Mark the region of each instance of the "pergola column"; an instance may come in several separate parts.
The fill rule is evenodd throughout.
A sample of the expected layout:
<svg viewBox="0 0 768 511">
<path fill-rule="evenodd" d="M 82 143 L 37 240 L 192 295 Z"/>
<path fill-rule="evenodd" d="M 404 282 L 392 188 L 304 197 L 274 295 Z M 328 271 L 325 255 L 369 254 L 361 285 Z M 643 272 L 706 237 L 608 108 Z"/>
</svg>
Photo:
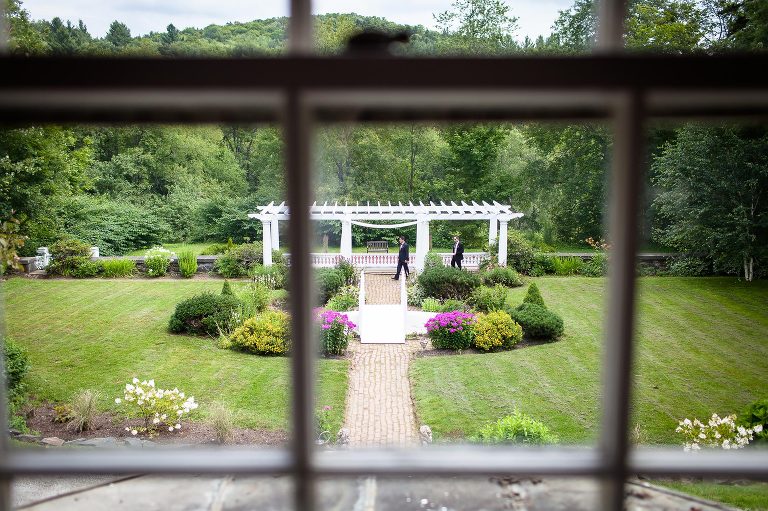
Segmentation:
<svg viewBox="0 0 768 511">
<path fill-rule="evenodd" d="M 342 224 L 341 241 L 340 252 L 341 256 L 346 259 L 351 259 L 352 253 L 352 224 L 350 219 L 346 218 L 342 220 Z"/>
<path fill-rule="evenodd" d="M 264 219 L 262 220 L 263 236 L 262 234 L 263 251 L 263 262 L 264 266 L 272 266 L 272 250 L 271 221 Z"/>
<path fill-rule="evenodd" d="M 508 220 L 504 219 L 499 219 L 500 227 L 498 245 L 498 263 L 502 266 L 506 266 L 507 262 L 507 236 Z"/>
<path fill-rule="evenodd" d="M 272 250 L 279 250 L 280 245 L 279 240 L 279 220 L 275 217 L 271 222 L 271 232 Z"/>
<path fill-rule="evenodd" d="M 417 228 L 416 251 L 415 268 L 419 271 L 423 270 L 426 255 L 429 249 L 429 221 L 422 217 L 418 219 Z"/>
<path fill-rule="evenodd" d="M 498 221 L 495 217 L 490 219 L 489 224 L 489 232 L 488 241 L 490 247 L 493 243 L 497 241 L 498 233 Z"/>
</svg>

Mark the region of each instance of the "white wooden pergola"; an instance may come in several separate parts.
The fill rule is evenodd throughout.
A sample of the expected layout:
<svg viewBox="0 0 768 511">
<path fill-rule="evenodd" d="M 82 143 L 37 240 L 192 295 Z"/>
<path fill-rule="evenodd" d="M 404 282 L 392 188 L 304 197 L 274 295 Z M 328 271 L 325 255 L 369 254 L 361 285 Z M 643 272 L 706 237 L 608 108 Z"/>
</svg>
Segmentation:
<svg viewBox="0 0 768 511">
<path fill-rule="evenodd" d="M 310 219 L 315 220 L 333 220 L 342 222 L 341 245 L 340 249 L 341 257 L 350 259 L 352 255 L 352 224 L 373 228 L 397 228 L 416 225 L 417 229 L 415 267 L 419 270 L 423 269 L 425 256 L 429 249 L 429 223 L 433 220 L 489 220 L 489 244 L 498 240 L 498 258 L 501 264 L 505 264 L 507 257 L 507 227 L 510 220 L 522 217 L 523 213 L 513 212 L 510 205 L 501 204 L 495 201 L 478 203 L 474 201 L 457 203 L 441 201 L 438 205 L 431 201 L 427 206 L 423 203 L 393 204 L 389 202 L 385 205 L 366 202 L 353 204 L 325 203 L 320 205 L 315 202 L 310 209 Z M 261 220 L 263 227 L 263 256 L 265 265 L 272 265 L 272 249 L 280 249 L 278 222 L 290 219 L 290 211 L 285 202 L 278 204 L 272 203 L 258 207 L 259 213 L 249 213 L 249 218 Z M 395 222 L 384 224 L 372 224 L 365 222 L 373 220 Z"/>
</svg>

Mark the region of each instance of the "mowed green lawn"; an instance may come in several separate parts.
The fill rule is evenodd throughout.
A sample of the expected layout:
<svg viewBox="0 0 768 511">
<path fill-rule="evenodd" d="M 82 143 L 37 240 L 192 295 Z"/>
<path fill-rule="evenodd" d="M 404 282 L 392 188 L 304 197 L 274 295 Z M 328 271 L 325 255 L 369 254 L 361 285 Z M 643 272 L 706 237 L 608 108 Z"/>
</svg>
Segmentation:
<svg viewBox="0 0 768 511">
<path fill-rule="evenodd" d="M 29 351 L 31 367 L 27 380 L 30 393 L 43 400 L 66 401 L 80 390 L 91 388 L 102 391 L 102 408 L 115 409 L 114 397 L 122 397 L 122 388 L 135 376 L 141 379 L 154 378 L 158 386 L 164 388 L 177 387 L 201 403 L 193 418 L 204 420 L 208 404 L 219 400 L 235 411 L 236 423 L 242 427 L 287 430 L 290 410 L 290 359 L 283 357 L 264 357 L 215 348 L 215 339 L 173 335 L 167 332 L 167 322 L 178 301 L 205 291 L 219 292 L 223 281 L 145 280 L 35 280 L 16 278 L 3 283 L 8 334 Z M 321 360 L 319 366 L 319 406 L 332 405 L 334 425 L 341 426 L 347 387 L 347 362 L 342 360 Z"/>
<path fill-rule="evenodd" d="M 678 419 L 740 412 L 749 403 L 768 394 L 768 281 L 740 282 L 731 278 L 690 278 L 652 277 L 639 279 L 639 310 L 632 426 L 639 425 L 643 442 L 667 444 L 681 442 L 674 432 Z M 548 425 L 565 443 L 593 443 L 599 435 L 601 350 L 605 299 L 605 279 L 568 277 L 535 279 L 549 308 L 563 316 L 567 334 L 558 342 L 523 348 L 503 353 L 419 358 L 411 366 L 411 380 L 419 423 L 430 425 L 438 438 L 458 438 L 471 435 L 484 423 L 508 414 L 516 407 Z M 523 287 L 510 291 L 510 304 L 521 303 L 527 288 Z"/>
</svg>

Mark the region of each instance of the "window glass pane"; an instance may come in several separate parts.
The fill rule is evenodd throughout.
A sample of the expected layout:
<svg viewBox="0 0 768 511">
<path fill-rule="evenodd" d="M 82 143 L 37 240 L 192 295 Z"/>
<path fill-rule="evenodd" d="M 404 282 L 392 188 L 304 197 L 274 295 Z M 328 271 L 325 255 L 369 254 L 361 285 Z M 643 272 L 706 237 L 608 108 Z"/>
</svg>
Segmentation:
<svg viewBox="0 0 768 511">
<path fill-rule="evenodd" d="M 596 24 L 592 2 L 560 0 L 543 2 L 525 1 L 507 2 L 503 0 L 444 0 L 424 2 L 370 2 L 363 4 L 341 0 L 322 0 L 313 3 L 316 20 L 316 45 L 320 54 L 343 52 L 344 43 L 351 36 L 363 30 L 378 30 L 391 34 L 410 33 L 410 42 L 406 44 L 393 44 L 390 51 L 399 55 L 459 55 L 470 56 L 511 55 L 527 53 L 568 53 L 589 51 L 593 44 Z M 360 42 L 362 51 L 379 49 L 378 42 L 368 39 Z"/>
<path fill-rule="evenodd" d="M 765 442 L 766 409 L 764 376 L 768 370 L 768 314 L 764 305 L 768 300 L 764 263 L 768 239 L 762 218 L 766 217 L 764 198 L 768 185 L 765 163 L 768 149 L 765 125 L 718 123 L 707 124 L 687 123 L 654 125 L 648 132 L 649 171 L 647 176 L 643 235 L 650 250 L 638 256 L 638 299 L 631 439 L 638 445 L 666 445 L 685 450 L 759 449 Z"/>
<path fill-rule="evenodd" d="M 21 435 L 13 445 L 39 444 L 43 438 L 107 447 L 160 444 L 242 444 L 279 447 L 287 445 L 291 388 L 287 269 L 278 248 L 286 249 L 287 222 L 264 223 L 248 216 L 266 204 L 284 202 L 282 138 L 276 126 L 188 125 L 114 126 L 62 126 L 46 125 L 0 131 L 0 159 L 2 167 L 2 217 L 24 244 L 17 249 L 21 264 L 3 283 L 9 367 L 16 368 L 11 381 L 12 427 Z"/>
<path fill-rule="evenodd" d="M 12 53 L 23 55 L 45 54 L 66 55 L 181 57 L 188 56 L 234 57 L 254 55 L 276 55 L 284 52 L 288 10 L 288 2 L 246 2 L 228 1 L 215 3 L 171 1 L 157 2 L 102 2 L 87 0 L 72 2 L 58 2 L 46 0 L 10 0 L 8 13 L 10 24 Z"/>
<path fill-rule="evenodd" d="M 325 429 L 331 444 L 341 435 L 352 447 L 512 441 L 529 420 L 542 429 L 532 443 L 591 444 L 597 439 L 600 416 L 599 390 L 606 261 L 603 222 L 607 157 L 611 133 L 599 124 L 414 123 L 410 124 L 340 124 L 319 126 L 315 142 L 315 264 L 326 310 L 317 327 L 327 356 L 343 356 L 350 364 L 344 431 Z M 357 274 L 357 284 L 331 286 L 331 276 L 342 260 L 350 261 Z M 332 318 L 342 313 L 354 326 L 336 325 Z M 332 353 L 327 350 L 338 337 L 347 346 Z M 520 305 L 536 297 L 546 305 Z M 400 259 L 407 261 L 410 273 L 398 268 Z"/>
</svg>

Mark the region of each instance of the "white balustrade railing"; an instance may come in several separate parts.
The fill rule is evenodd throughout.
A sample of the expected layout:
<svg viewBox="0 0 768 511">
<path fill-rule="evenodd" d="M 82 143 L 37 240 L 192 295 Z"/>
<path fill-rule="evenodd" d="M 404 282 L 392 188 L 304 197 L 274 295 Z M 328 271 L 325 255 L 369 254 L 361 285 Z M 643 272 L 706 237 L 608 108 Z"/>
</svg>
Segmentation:
<svg viewBox="0 0 768 511">
<path fill-rule="evenodd" d="M 398 262 L 398 254 L 394 253 L 390 254 L 368 253 L 353 253 L 349 260 L 354 266 L 371 268 L 376 267 L 396 267 Z M 337 253 L 310 253 L 311 263 L 313 267 L 334 267 L 343 257 Z M 486 252 L 465 252 L 462 266 L 468 268 L 476 268 L 480 266 L 481 261 L 488 257 Z M 451 261 L 452 256 L 449 252 L 440 254 L 444 265 L 449 266 Z M 416 258 L 415 254 L 411 254 L 409 258 L 409 262 L 410 268 L 414 266 Z M 285 260 L 290 265 L 290 254 L 285 254 Z"/>
</svg>

